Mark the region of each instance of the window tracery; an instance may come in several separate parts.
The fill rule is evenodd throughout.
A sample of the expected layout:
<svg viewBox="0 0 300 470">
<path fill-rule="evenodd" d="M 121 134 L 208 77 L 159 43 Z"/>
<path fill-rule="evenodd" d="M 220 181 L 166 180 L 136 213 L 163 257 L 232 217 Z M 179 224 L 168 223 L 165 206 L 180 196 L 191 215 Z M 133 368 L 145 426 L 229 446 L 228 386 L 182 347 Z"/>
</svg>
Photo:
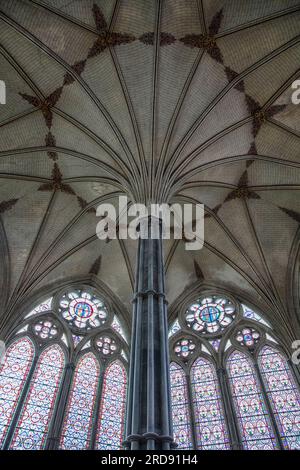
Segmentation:
<svg viewBox="0 0 300 470">
<path fill-rule="evenodd" d="M 199 449 L 225 449 L 232 448 L 255 449 L 276 449 L 282 447 L 288 449 L 300 449 L 300 399 L 299 388 L 291 367 L 283 353 L 279 349 L 280 341 L 274 337 L 272 324 L 252 308 L 226 295 L 209 292 L 187 305 L 183 306 L 169 330 L 171 391 L 174 432 L 180 448 L 188 449 L 191 442 L 195 442 Z M 230 420 L 224 418 L 223 410 L 226 410 L 226 417 L 231 416 Z M 190 386 L 190 394 L 186 393 Z M 194 345 L 191 352 L 190 345 Z M 180 410 L 177 403 L 181 403 Z"/>
<path fill-rule="evenodd" d="M 59 449 L 74 449 L 107 448 L 111 445 L 116 449 L 120 448 L 124 437 L 124 420 L 126 403 L 128 347 L 121 322 L 109 307 L 93 289 L 74 286 L 64 292 L 59 292 L 38 304 L 25 316 L 17 331 L 15 338 L 7 350 L 3 366 L 0 367 L 0 448 L 23 449 L 48 449 L 52 444 L 52 435 L 60 420 L 59 430 L 60 438 Z M 62 401 L 62 389 L 67 390 Z"/>
</svg>

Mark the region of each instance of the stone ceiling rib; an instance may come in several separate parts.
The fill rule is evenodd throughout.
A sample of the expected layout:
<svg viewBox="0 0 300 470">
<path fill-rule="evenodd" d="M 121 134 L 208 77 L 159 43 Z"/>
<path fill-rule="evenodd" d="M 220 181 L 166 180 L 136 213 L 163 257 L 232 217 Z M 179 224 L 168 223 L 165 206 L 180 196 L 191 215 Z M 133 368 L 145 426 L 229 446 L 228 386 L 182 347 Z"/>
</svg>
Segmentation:
<svg viewBox="0 0 300 470">
<path fill-rule="evenodd" d="M 278 320 L 284 322 L 292 307 L 276 272 L 265 234 L 277 233 L 281 223 L 285 225 L 287 237 L 285 251 L 294 254 L 296 249 L 300 173 L 300 163 L 297 152 L 300 134 L 293 126 L 294 112 L 283 108 L 289 99 L 288 90 L 300 74 L 295 60 L 300 42 L 300 28 L 297 23 L 300 10 L 300 3 L 285 0 L 261 5 L 258 0 L 253 0 L 254 10 L 243 12 L 238 4 L 237 20 L 230 15 L 237 4 L 232 0 L 191 0 L 188 9 L 184 0 L 142 0 L 133 3 L 116 0 L 106 7 L 96 0 L 83 10 L 40 0 L 18 0 L 0 5 L 1 36 L 0 57 L 7 74 L 13 74 L 12 104 L 0 119 L 0 208 L 1 240 L 0 261 L 5 269 L 6 312 L 16 316 L 18 303 L 63 275 L 65 269 L 89 280 L 89 259 L 102 255 L 101 270 L 97 279 L 105 284 L 104 265 L 109 272 L 115 263 L 116 277 L 108 277 L 118 298 L 119 280 L 124 312 L 128 310 L 133 288 L 133 246 L 123 240 L 97 243 L 95 209 L 103 200 L 115 203 L 118 195 L 128 195 L 130 202 L 199 202 L 204 197 L 207 226 L 204 254 L 188 253 L 184 258 L 181 242 L 166 243 L 165 269 L 179 297 L 186 287 L 182 284 L 184 276 L 194 282 L 196 272 L 186 272 L 196 261 L 203 273 L 214 273 L 218 282 L 233 272 L 232 286 L 246 298 L 255 292 L 266 304 L 271 305 Z M 28 201 L 33 228 L 23 249 L 10 232 Z M 279 252 L 283 279 L 291 286 L 294 282 L 296 261 L 289 257 L 290 268 L 286 267 Z M 262 216 L 269 208 L 274 216 L 264 233 Z M 29 202 L 40 196 L 42 203 L 35 210 Z M 231 227 L 236 212 L 241 218 L 240 227 Z M 48 31 L 41 31 L 38 20 L 50 26 Z M 272 74 L 281 64 L 282 70 L 272 82 Z M 48 75 L 44 78 L 38 63 L 44 64 Z M 259 111 L 267 122 L 258 124 Z M 239 47 L 239 38 L 245 49 L 244 57 Z M 180 272 L 177 282 L 173 270 Z M 27 233 L 20 228 L 20 238 Z M 250 230 L 242 239 L 245 227 Z"/>
</svg>

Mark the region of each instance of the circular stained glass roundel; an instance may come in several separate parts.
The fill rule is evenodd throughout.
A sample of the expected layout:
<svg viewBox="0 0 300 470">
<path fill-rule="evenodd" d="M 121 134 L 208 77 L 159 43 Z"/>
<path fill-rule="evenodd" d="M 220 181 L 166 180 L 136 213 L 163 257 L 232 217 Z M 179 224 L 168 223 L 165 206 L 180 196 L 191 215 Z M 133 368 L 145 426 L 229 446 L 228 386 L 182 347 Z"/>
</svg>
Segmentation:
<svg viewBox="0 0 300 470">
<path fill-rule="evenodd" d="M 105 355 L 105 356 L 114 354 L 117 350 L 117 346 L 115 341 L 111 338 L 107 336 L 101 336 L 96 340 L 96 344 L 98 351 Z"/>
<path fill-rule="evenodd" d="M 258 342 L 260 338 L 260 335 L 258 331 L 251 327 L 246 327 L 236 333 L 236 340 L 242 345 L 247 347 L 250 348 L 254 347 Z"/>
<path fill-rule="evenodd" d="M 236 313 L 236 309 L 234 304 L 229 299 L 223 298 L 213 295 L 214 296 L 204 297 L 199 299 L 187 309 L 185 317 L 187 325 L 196 331 L 205 334 L 217 334 L 221 332 L 234 321 Z"/>
<path fill-rule="evenodd" d="M 186 359 L 191 355 L 193 354 L 196 347 L 193 341 L 189 339 L 184 338 L 178 341 L 177 341 L 174 347 L 174 351 L 177 356 Z"/>
<path fill-rule="evenodd" d="M 57 335 L 58 333 L 58 329 L 57 325 L 51 320 L 48 319 L 44 320 L 40 320 L 33 325 L 33 328 L 34 334 L 43 340 L 51 339 Z"/>
<path fill-rule="evenodd" d="M 61 299 L 59 305 L 59 310 L 64 319 L 71 325 L 81 329 L 86 329 L 88 330 L 102 325 L 106 320 L 108 316 L 108 313 L 103 301 L 98 298 L 94 295 L 80 290 L 75 290 L 64 295 Z"/>
</svg>

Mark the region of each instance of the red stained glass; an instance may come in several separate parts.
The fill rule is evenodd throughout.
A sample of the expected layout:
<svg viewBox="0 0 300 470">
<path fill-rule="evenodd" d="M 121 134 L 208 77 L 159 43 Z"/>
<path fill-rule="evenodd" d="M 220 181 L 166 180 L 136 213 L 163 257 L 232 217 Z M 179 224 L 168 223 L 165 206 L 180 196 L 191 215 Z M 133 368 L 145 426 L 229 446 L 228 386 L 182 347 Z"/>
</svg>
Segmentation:
<svg viewBox="0 0 300 470">
<path fill-rule="evenodd" d="M 96 441 L 96 449 L 107 449 L 111 450 L 116 449 L 120 449 L 122 444 L 124 431 L 125 408 L 127 377 L 124 366 L 118 361 L 116 361 L 109 366 L 106 370 L 104 377 L 101 405 L 99 416 L 99 422 Z"/>
<path fill-rule="evenodd" d="M 34 347 L 32 341 L 26 337 L 15 340 L 6 351 L 5 359 L 3 364 L 0 368 L 0 445 L 2 446 L 11 421 L 15 411 L 28 374 L 32 364 L 34 353 Z"/>
<path fill-rule="evenodd" d="M 89 449 L 90 443 L 93 420 L 93 414 L 98 386 L 99 376 L 100 371 L 98 362 L 93 353 L 86 353 L 78 362 L 75 372 L 64 423 L 60 445 L 62 449 L 76 450 L 77 449 Z"/>
<path fill-rule="evenodd" d="M 31 450 L 40 449 L 44 447 L 59 388 L 61 380 L 65 360 L 63 352 L 59 345 L 54 344 L 43 351 L 39 358 L 21 414 L 14 433 L 10 448 L 22 450 Z"/>
</svg>

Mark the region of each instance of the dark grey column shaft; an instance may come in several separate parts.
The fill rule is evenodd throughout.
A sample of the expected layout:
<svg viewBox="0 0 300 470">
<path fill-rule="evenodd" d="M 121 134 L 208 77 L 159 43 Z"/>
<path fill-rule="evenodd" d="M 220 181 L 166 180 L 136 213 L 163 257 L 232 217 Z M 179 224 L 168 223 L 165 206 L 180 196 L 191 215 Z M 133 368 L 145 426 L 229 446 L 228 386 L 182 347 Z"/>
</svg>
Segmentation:
<svg viewBox="0 0 300 470">
<path fill-rule="evenodd" d="M 161 223 L 158 219 L 148 217 L 149 238 L 139 240 L 135 292 L 133 303 L 133 315 L 132 338 L 128 398 L 126 438 L 125 446 L 129 449 L 134 450 L 144 449 L 153 450 L 159 449 L 164 450 L 169 450 L 172 442 L 171 408 L 169 367 L 168 336 L 167 315 L 167 303 L 165 297 L 164 271 L 162 250 Z M 151 221 L 156 225 L 159 235 L 159 239 L 150 239 L 150 227 Z"/>
</svg>

